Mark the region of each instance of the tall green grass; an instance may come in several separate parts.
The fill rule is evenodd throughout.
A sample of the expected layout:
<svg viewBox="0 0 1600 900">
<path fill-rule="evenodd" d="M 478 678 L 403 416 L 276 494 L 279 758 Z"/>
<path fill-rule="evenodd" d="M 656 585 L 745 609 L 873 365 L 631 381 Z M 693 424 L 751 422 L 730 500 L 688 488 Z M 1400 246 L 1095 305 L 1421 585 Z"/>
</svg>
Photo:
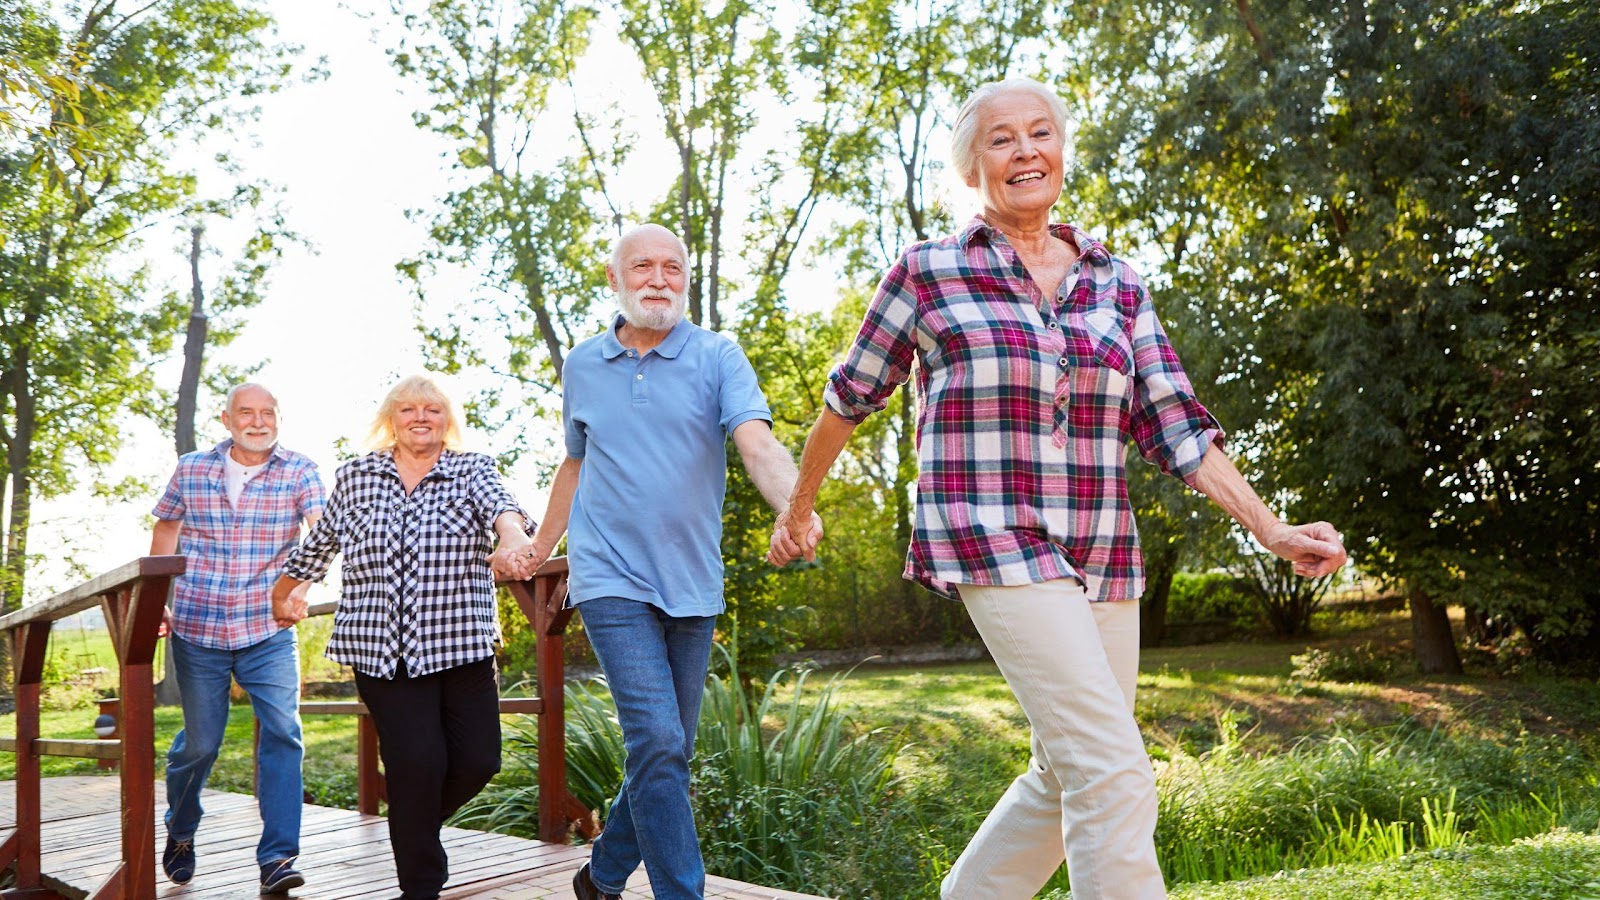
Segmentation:
<svg viewBox="0 0 1600 900">
<path fill-rule="evenodd" d="M 1241 751 L 1236 732 L 1223 724 L 1223 743 L 1198 757 L 1177 752 L 1157 773 L 1161 806 L 1156 845 L 1169 882 L 1226 881 L 1291 869 L 1398 859 L 1416 851 L 1449 851 L 1468 844 L 1501 846 L 1563 826 L 1585 832 L 1600 829 L 1600 780 L 1595 773 L 1595 761 L 1576 753 L 1569 744 L 1526 736 L 1506 745 L 1402 728 L 1304 741 L 1280 754 L 1257 757 Z"/>
</svg>

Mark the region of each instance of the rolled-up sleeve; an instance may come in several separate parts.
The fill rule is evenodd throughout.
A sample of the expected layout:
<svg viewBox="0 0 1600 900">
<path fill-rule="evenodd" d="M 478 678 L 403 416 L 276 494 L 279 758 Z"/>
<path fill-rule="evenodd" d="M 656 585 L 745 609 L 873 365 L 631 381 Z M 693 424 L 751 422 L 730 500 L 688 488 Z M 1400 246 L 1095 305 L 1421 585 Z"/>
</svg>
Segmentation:
<svg viewBox="0 0 1600 900">
<path fill-rule="evenodd" d="M 1216 419 L 1196 398 L 1191 384 L 1157 316 L 1147 290 L 1140 284 L 1138 288 L 1139 300 L 1132 331 L 1134 358 L 1134 379 L 1131 409 L 1131 435 L 1141 455 L 1163 471 L 1193 486 L 1193 478 L 1209 448 L 1222 442 L 1225 433 Z"/>
<path fill-rule="evenodd" d="M 907 260 L 907 255 L 903 255 L 884 277 L 866 313 L 862 326 L 842 361 L 832 372 L 824 392 L 824 401 L 828 408 L 843 418 L 858 423 L 884 407 L 895 390 L 909 378 L 915 354 L 915 330 L 917 318 L 917 292 Z"/>
<path fill-rule="evenodd" d="M 531 535 L 535 527 L 534 522 L 527 512 L 521 508 L 507 487 L 492 457 L 474 453 L 470 487 L 471 498 L 491 530 L 499 516 L 507 512 L 516 513 L 521 519 L 523 531 Z"/>
</svg>

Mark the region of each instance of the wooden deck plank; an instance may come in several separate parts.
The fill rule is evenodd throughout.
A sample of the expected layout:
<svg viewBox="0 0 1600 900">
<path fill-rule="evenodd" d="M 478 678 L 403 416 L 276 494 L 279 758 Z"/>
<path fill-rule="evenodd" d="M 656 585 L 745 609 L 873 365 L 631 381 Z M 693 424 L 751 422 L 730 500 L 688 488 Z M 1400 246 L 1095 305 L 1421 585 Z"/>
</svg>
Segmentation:
<svg viewBox="0 0 1600 900">
<path fill-rule="evenodd" d="M 67 896 L 82 897 L 117 868 L 120 854 L 119 782 L 115 777 L 68 776 L 42 780 L 43 868 L 49 886 Z M 442 895 L 445 900 L 541 900 L 570 897 L 572 874 L 588 859 L 588 849 L 449 827 L 441 836 L 450 857 L 451 878 Z M 391 900 L 397 893 L 385 818 L 307 804 L 302 818 L 300 867 L 308 884 L 291 895 L 302 900 Z M 198 872 L 190 885 L 174 886 L 158 873 L 156 897 L 186 900 L 230 900 L 257 895 L 256 845 L 261 826 L 253 797 L 207 789 L 202 796 L 206 812 L 196 843 Z M 818 900 L 822 898 L 708 876 L 707 900 Z M 0 781 L 0 834 L 15 822 L 16 783 Z M 164 789 L 158 781 L 156 793 L 156 852 L 164 848 Z M 624 897 L 630 900 L 649 900 L 652 896 L 641 868 Z"/>
</svg>

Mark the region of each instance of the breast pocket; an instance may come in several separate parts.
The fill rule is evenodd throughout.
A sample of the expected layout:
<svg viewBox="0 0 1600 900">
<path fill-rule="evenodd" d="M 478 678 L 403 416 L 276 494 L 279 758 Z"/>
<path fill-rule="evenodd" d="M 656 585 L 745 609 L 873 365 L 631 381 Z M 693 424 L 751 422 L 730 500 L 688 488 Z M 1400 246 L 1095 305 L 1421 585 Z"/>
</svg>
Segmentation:
<svg viewBox="0 0 1600 900">
<path fill-rule="evenodd" d="M 1058 393 L 1057 442 L 1064 442 L 1068 434 L 1092 438 L 1105 437 L 1124 431 L 1133 377 L 1133 355 L 1126 318 L 1113 308 L 1097 307 L 1081 312 L 1070 313 L 1062 319 L 1067 339 L 1068 377 Z"/>
<path fill-rule="evenodd" d="M 435 522 L 440 531 L 450 535 L 461 537 L 469 537 L 480 533 L 483 529 L 478 520 L 476 508 L 465 498 L 453 498 L 442 501 L 435 511 Z"/>
<path fill-rule="evenodd" d="M 1133 374 L 1133 352 L 1127 328 L 1128 320 L 1114 308 L 1096 307 L 1080 313 L 1070 313 L 1065 318 L 1069 339 L 1069 346 L 1075 357 L 1074 364 L 1078 367 L 1096 366 L 1110 369 L 1126 377 Z"/>
</svg>

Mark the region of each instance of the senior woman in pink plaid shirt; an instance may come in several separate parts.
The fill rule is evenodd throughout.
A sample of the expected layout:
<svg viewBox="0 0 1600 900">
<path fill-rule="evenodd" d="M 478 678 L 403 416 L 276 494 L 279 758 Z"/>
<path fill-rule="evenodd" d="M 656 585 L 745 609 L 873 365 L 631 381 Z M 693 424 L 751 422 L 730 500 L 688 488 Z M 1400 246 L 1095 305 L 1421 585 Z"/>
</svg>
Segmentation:
<svg viewBox="0 0 1600 900">
<path fill-rule="evenodd" d="M 987 818 L 942 883 L 946 900 L 1007 900 L 1033 897 L 1065 858 L 1075 900 L 1144 900 L 1166 896 L 1153 845 L 1157 809 L 1154 776 L 1132 713 L 1138 660 L 1138 599 L 1143 589 L 1142 563 L 1123 470 L 1124 448 L 1130 439 L 1146 459 L 1212 499 L 1305 577 L 1333 573 L 1347 558 L 1339 536 L 1329 523 L 1289 526 L 1267 509 L 1222 450 L 1222 429 L 1195 396 L 1136 271 L 1076 226 L 1049 221 L 1063 182 L 1065 105 L 1050 89 L 1030 79 L 1012 79 L 980 87 L 960 109 L 951 136 L 953 169 L 981 195 L 982 212 L 957 233 L 909 247 L 884 277 L 858 334 L 824 391 L 825 407 L 807 441 L 794 494 L 774 530 L 769 558 L 776 566 L 814 555 L 822 534 L 811 518 L 818 487 L 857 424 L 884 404 L 916 369 L 919 468 L 915 530 L 904 575 L 964 604 L 1030 723 L 1032 758 Z"/>
</svg>

